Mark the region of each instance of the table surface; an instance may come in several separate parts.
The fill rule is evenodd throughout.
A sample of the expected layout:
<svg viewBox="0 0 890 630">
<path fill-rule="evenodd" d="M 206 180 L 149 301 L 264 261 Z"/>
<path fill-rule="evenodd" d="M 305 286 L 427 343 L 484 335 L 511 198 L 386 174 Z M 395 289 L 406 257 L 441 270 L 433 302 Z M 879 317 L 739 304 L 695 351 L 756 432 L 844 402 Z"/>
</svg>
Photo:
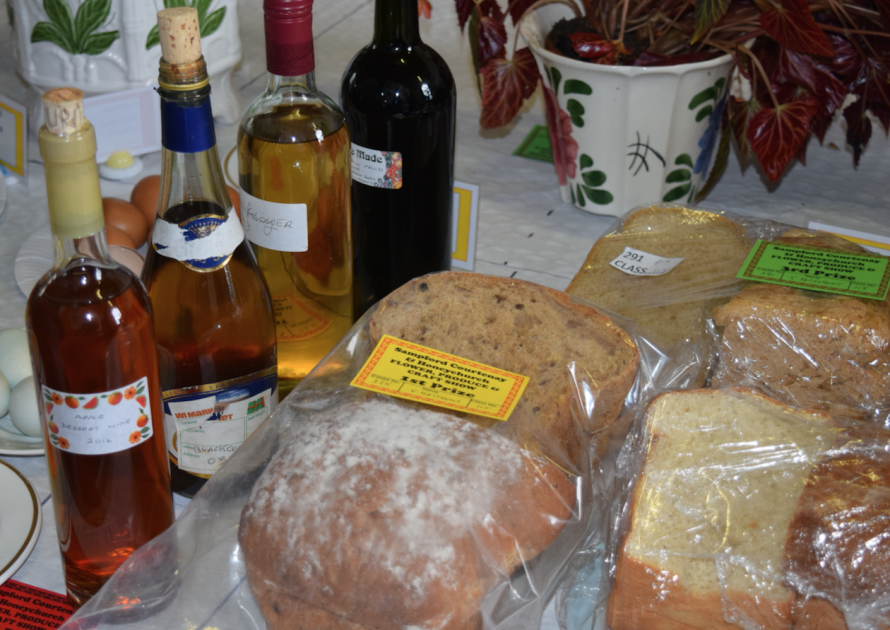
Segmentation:
<svg viewBox="0 0 890 630">
<path fill-rule="evenodd" d="M 592 244 L 616 219 L 590 214 L 560 202 L 553 165 L 511 155 L 534 125 L 546 123 L 539 93 L 511 128 L 496 132 L 482 131 L 478 125 L 479 105 L 467 41 L 458 29 L 454 1 L 434 0 L 432 20 L 421 19 L 421 37 L 444 57 L 455 76 L 458 94 L 456 179 L 479 186 L 480 194 L 474 271 L 516 277 L 563 290 L 583 262 Z M 838 123 L 830 130 L 824 147 L 811 140 L 806 167 L 796 163 L 777 185 L 770 186 L 756 167 L 742 168 L 734 152 L 719 184 L 701 206 L 803 225 L 812 220 L 890 236 L 887 206 L 890 189 L 886 184 L 890 166 L 890 146 L 878 126 L 857 170 L 853 168 L 851 151 L 843 148 L 843 127 Z M 0 214 L 0 328 L 23 326 L 26 297 L 15 284 L 14 265 L 20 246 L 32 232 L 49 227 L 43 169 L 34 137 L 30 138 L 29 178 L 9 187 L 5 211 Z M 352 56 L 372 36 L 374 0 L 327 0 L 315 3 L 314 24 L 318 89 L 338 100 L 341 73 Z M 44 507 L 43 527 L 37 547 L 12 579 L 59 592 L 64 589 L 44 457 L 2 457 L 29 478 Z M 241 0 L 238 10 L 244 59 L 233 75 L 244 109 L 266 86 L 261 0 Z M 4 19 L 0 32 L 0 90 L 6 96 L 25 104 L 30 91 L 14 72 L 11 28 Z M 223 158 L 235 144 L 236 125 L 217 125 L 218 147 Z M 133 183 L 102 180 L 102 195 L 129 198 Z M 160 154 L 142 156 L 147 168 L 137 178 L 160 171 Z M 557 627 L 551 605 L 541 627 Z"/>
</svg>

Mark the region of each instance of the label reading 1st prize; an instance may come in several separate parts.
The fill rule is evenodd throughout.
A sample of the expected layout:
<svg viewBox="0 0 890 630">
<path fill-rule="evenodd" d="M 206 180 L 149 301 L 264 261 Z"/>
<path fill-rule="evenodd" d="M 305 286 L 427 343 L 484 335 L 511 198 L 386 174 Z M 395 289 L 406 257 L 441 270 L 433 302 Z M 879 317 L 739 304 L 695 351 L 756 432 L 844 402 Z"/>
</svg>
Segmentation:
<svg viewBox="0 0 890 630">
<path fill-rule="evenodd" d="M 308 252 L 308 212 L 306 203 L 279 203 L 260 199 L 249 194 L 242 189 L 240 193 L 242 223 L 245 236 L 252 243 L 271 250 L 286 252 Z"/>
<path fill-rule="evenodd" d="M 42 393 L 46 421 L 51 444 L 58 449 L 76 454 L 93 455 L 109 454 L 126 450 L 136 446 L 153 436 L 153 429 L 146 376 L 137 381 L 116 390 L 91 394 L 78 394 L 66 393 L 43 386 Z"/>
<path fill-rule="evenodd" d="M 625 247 L 622 253 L 609 263 L 610 265 L 630 275 L 641 276 L 660 276 L 669 272 L 682 262 L 685 258 L 670 258 L 662 257 L 629 247 Z"/>
<path fill-rule="evenodd" d="M 529 378 L 384 335 L 359 373 L 351 383 L 352 386 L 401 398 L 423 402 L 446 408 L 459 410 L 506 422 L 515 407 L 528 382 Z"/>
<path fill-rule="evenodd" d="M 351 173 L 353 181 L 373 187 L 388 189 L 400 189 L 402 185 L 402 158 L 401 153 L 392 151 L 381 151 L 365 148 L 352 142 L 351 149 Z"/>
<path fill-rule="evenodd" d="M 827 292 L 855 297 L 885 300 L 890 284 L 890 258 L 870 253 L 832 250 L 800 245 L 791 245 L 758 240 L 737 275 L 739 279 L 752 280 L 823 292 Z"/>
</svg>

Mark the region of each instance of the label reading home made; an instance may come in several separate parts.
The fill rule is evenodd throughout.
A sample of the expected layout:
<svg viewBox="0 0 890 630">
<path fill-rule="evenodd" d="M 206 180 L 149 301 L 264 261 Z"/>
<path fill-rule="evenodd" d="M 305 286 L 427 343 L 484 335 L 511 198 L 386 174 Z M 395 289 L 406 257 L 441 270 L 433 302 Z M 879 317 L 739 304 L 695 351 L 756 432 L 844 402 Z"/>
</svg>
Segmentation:
<svg viewBox="0 0 890 630">
<path fill-rule="evenodd" d="M 240 192 L 241 216 L 244 233 L 248 240 L 256 245 L 277 251 L 290 252 L 304 252 L 308 250 L 308 224 L 307 203 L 280 203 L 259 199 L 242 190 Z"/>
<path fill-rule="evenodd" d="M 42 386 L 43 403 L 50 442 L 54 447 L 71 453 L 93 455 L 114 453 L 132 448 L 151 438 L 153 430 L 146 376 L 117 390 L 87 394 L 68 393 Z"/>
<path fill-rule="evenodd" d="M 784 244 L 758 240 L 737 275 L 739 279 L 752 280 L 817 291 L 833 293 L 856 297 L 882 300 L 886 298 L 890 281 L 889 259 L 875 254 L 821 249 L 814 247 Z"/>
<path fill-rule="evenodd" d="M 353 143 L 351 147 L 351 172 L 353 181 L 373 187 L 389 189 L 400 189 L 402 185 L 402 157 L 400 152 L 372 150 Z"/>
<path fill-rule="evenodd" d="M 235 451 L 272 411 L 277 404 L 277 369 L 273 367 L 223 382 L 166 391 L 162 393 L 169 455 L 180 469 L 206 477 L 212 475 Z"/>
<path fill-rule="evenodd" d="M 685 258 L 670 258 L 662 257 L 629 247 L 625 247 L 622 253 L 609 263 L 610 265 L 630 275 L 641 276 L 660 276 L 669 272 L 682 262 Z"/>
<path fill-rule="evenodd" d="M 450 409 L 455 409 L 506 422 L 515 407 L 528 382 L 529 378 L 385 335 L 379 342 L 368 360 L 350 385 L 404 399 L 419 401 Z"/>
</svg>

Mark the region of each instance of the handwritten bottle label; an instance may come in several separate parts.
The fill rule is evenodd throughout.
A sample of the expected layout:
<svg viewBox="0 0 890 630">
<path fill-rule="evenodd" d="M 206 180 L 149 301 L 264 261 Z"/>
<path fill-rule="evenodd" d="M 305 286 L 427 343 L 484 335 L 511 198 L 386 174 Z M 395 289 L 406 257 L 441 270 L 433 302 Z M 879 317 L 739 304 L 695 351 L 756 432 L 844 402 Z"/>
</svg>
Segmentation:
<svg viewBox="0 0 890 630">
<path fill-rule="evenodd" d="M 400 152 L 372 150 L 353 143 L 351 147 L 351 173 L 353 181 L 373 187 L 389 189 L 400 189 L 402 185 L 402 157 Z"/>
<path fill-rule="evenodd" d="M 152 437 L 153 431 L 147 376 L 135 382 L 116 390 L 91 394 L 80 394 L 68 393 L 42 386 L 44 409 L 50 443 L 60 450 L 76 454 L 95 455 L 115 453 L 135 447 Z"/>
<path fill-rule="evenodd" d="M 265 370 L 226 381 L 166 391 L 162 392 L 168 453 L 180 469 L 208 478 L 222 465 L 273 410 L 278 403 L 277 374 L 276 366 Z"/>
<path fill-rule="evenodd" d="M 257 198 L 242 190 L 240 194 L 242 213 L 242 223 L 245 236 L 251 243 L 273 250 L 287 252 L 308 252 L 308 216 L 307 203 L 278 203 Z"/>
<path fill-rule="evenodd" d="M 226 218 L 215 215 L 201 215 L 176 224 L 163 220 L 156 220 L 152 233 L 152 246 L 160 254 L 182 262 L 188 267 L 197 271 L 209 272 L 219 269 L 226 265 L 237 247 L 244 240 L 244 233 L 235 213 L 231 211 Z"/>
</svg>

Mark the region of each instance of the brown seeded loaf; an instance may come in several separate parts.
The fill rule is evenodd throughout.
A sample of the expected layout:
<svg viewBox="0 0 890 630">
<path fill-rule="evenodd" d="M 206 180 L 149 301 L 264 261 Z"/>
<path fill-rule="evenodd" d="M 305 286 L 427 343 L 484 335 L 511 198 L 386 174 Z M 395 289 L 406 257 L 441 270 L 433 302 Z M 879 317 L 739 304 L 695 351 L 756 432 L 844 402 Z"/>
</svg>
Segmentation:
<svg viewBox="0 0 890 630">
<path fill-rule="evenodd" d="M 654 206 L 636 211 L 627 217 L 618 231 L 605 235 L 593 245 L 584 264 L 568 286 L 567 292 L 640 323 L 656 346 L 667 349 L 690 343 L 705 344 L 705 320 L 713 307 L 738 291 L 741 283 L 735 278 L 753 244 L 740 224 L 718 214 L 672 206 Z M 684 258 L 683 262 L 666 274 L 659 276 L 633 276 L 609 264 L 621 255 L 626 246 L 662 257 Z M 706 373 L 703 369 L 699 378 L 699 385 L 703 383 Z"/>
<path fill-rule="evenodd" d="M 252 590 L 270 630 L 298 628 L 336 630 L 426 628 L 444 630 L 474 630 L 481 627 L 480 600 L 495 583 L 549 546 L 561 531 L 574 505 L 576 488 L 570 479 L 547 459 L 532 454 L 494 432 L 448 414 L 370 394 L 360 400 L 344 404 L 325 417 L 308 423 L 271 461 L 255 485 L 242 514 L 239 537 Z"/>
<path fill-rule="evenodd" d="M 375 345 L 384 334 L 529 377 L 529 382 L 508 422 L 498 422 L 493 430 L 507 434 L 531 449 L 536 442 L 551 457 L 569 467 L 577 465 L 581 445 L 587 438 L 576 430 L 572 408 L 575 386 L 570 377 L 569 366 L 574 361 L 577 377 L 595 385 L 595 418 L 599 425 L 581 427 L 581 432 L 607 426 L 616 419 L 635 378 L 638 362 L 638 353 L 630 337 L 608 318 L 589 306 L 574 302 L 566 293 L 521 280 L 471 273 L 443 272 L 411 280 L 382 300 L 369 322 L 370 339 Z"/>
<path fill-rule="evenodd" d="M 644 417 L 648 438 L 644 466 L 631 497 L 628 530 L 620 546 L 608 612 L 610 630 L 725 630 L 742 628 L 791 629 L 795 593 L 784 586 L 781 568 L 788 527 L 811 468 L 836 438 L 836 428 L 827 416 L 797 410 L 747 389 L 677 391 L 654 398 Z"/>
<path fill-rule="evenodd" d="M 726 304 L 714 309 L 713 320 L 722 330 L 718 364 L 712 382 L 712 386 L 738 385 L 757 389 L 793 405 L 826 412 L 835 417 L 890 423 L 890 301 L 858 298 L 762 283 L 752 283 Z M 785 243 L 848 251 L 865 251 L 853 243 L 830 234 L 793 229 L 775 241 Z"/>
<path fill-rule="evenodd" d="M 890 436 L 883 432 L 870 436 L 854 430 L 811 470 L 788 530 L 783 569 L 788 583 L 809 597 L 803 600 L 795 617 L 795 628 L 821 628 L 825 630 L 848 630 L 845 612 L 852 630 L 890 630 L 890 473 L 890 453 L 886 451 Z"/>
</svg>

